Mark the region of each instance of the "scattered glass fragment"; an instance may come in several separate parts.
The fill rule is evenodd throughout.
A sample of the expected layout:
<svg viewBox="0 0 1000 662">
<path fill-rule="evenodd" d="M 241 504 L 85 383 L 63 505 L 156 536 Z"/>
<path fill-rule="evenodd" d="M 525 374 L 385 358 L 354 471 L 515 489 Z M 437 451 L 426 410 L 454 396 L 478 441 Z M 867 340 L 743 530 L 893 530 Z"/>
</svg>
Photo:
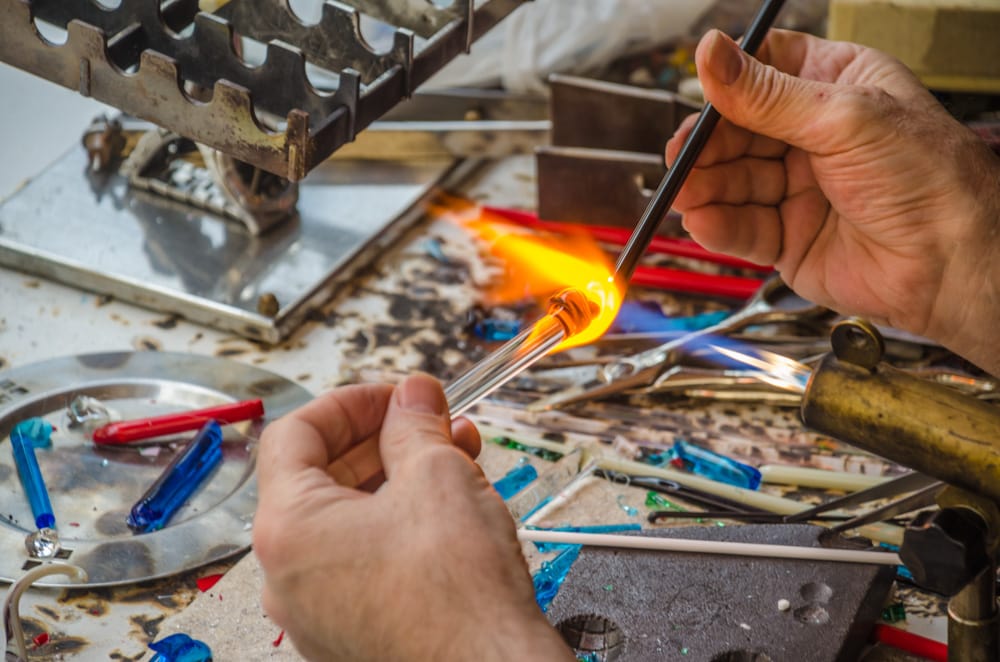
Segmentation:
<svg viewBox="0 0 1000 662">
<path fill-rule="evenodd" d="M 196 585 L 200 592 L 206 592 L 212 588 L 223 576 L 223 574 L 213 574 L 211 575 L 203 576 L 196 579 Z"/>
<path fill-rule="evenodd" d="M 115 411 L 109 408 L 101 401 L 90 396 L 82 395 L 77 395 L 70 403 L 67 409 L 70 428 L 83 427 L 87 432 L 113 421 L 120 420 L 121 416 Z"/>
<path fill-rule="evenodd" d="M 31 557 L 44 559 L 53 558 L 57 555 L 61 548 L 58 532 L 54 529 L 45 527 L 37 530 L 29 534 L 25 539 L 25 546 L 28 553 Z"/>
<path fill-rule="evenodd" d="M 149 648 L 157 652 L 149 662 L 212 662 L 212 653 L 210 649 L 204 642 L 192 638 L 188 635 L 183 633 L 176 633 L 158 641 L 149 644 Z"/>
<path fill-rule="evenodd" d="M 533 583 L 535 591 L 536 601 L 543 612 L 545 612 L 556 594 L 582 549 L 582 545 L 571 545 L 561 552 L 555 558 L 543 562 L 540 568 L 533 576 Z"/>
<path fill-rule="evenodd" d="M 487 318 L 478 321 L 473 328 L 474 333 L 479 337 L 488 341 L 507 341 L 512 339 L 518 335 L 522 328 L 521 322 L 517 320 L 511 320 L 496 318 Z"/>
<path fill-rule="evenodd" d="M 885 607 L 882 611 L 881 616 L 882 620 L 890 623 L 894 623 L 906 620 L 906 612 L 904 604 L 900 602 L 896 602 Z"/>
<path fill-rule="evenodd" d="M 618 505 L 628 516 L 633 517 L 638 516 L 638 510 L 625 502 L 625 494 L 620 494 L 616 497 L 616 501 Z"/>
<path fill-rule="evenodd" d="M 34 449 L 48 448 L 52 446 L 51 436 L 54 429 L 52 425 L 43 418 L 33 417 L 20 422 L 16 424 L 15 429 L 23 441 L 29 443 Z"/>
<path fill-rule="evenodd" d="M 681 654 L 686 656 L 687 655 L 690 653 L 689 648 L 685 647 L 682 647 L 680 650 Z"/>
<path fill-rule="evenodd" d="M 50 635 L 46 632 L 42 632 L 34 637 L 32 641 L 34 648 L 38 648 L 45 645 L 50 641 Z"/>
<path fill-rule="evenodd" d="M 660 494 L 654 491 L 648 491 L 645 502 L 647 506 L 657 511 L 678 512 L 687 512 L 687 509 L 665 498 Z M 654 512 L 650 514 L 650 521 L 655 523 L 662 519 L 669 519 L 669 514 L 662 512 Z M 713 524 L 718 527 L 726 527 L 725 523 L 716 519 Z M 699 517 L 694 520 L 696 523 L 703 524 L 705 520 Z"/>
<path fill-rule="evenodd" d="M 423 244 L 427 254 L 435 260 L 443 264 L 450 264 L 451 262 L 450 258 L 444 253 L 442 241 L 433 237 L 429 237 Z"/>
<path fill-rule="evenodd" d="M 686 509 L 672 502 L 664 497 L 660 494 L 654 491 L 648 491 L 646 497 L 645 504 L 647 507 L 662 510 L 668 510 L 678 512 L 685 512 Z"/>
<path fill-rule="evenodd" d="M 671 451 L 656 451 L 646 448 L 640 448 L 638 461 L 649 464 L 653 466 L 660 467 L 664 466 L 670 463 L 673 458 Z"/>
<path fill-rule="evenodd" d="M 585 653 L 577 653 L 576 658 L 577 662 L 602 662 L 601 658 L 596 651 L 592 651 Z"/>
<path fill-rule="evenodd" d="M 537 478 L 538 474 L 534 466 L 526 463 L 522 464 L 519 463 L 502 478 L 491 484 L 501 497 L 505 501 L 519 492 L 526 487 Z"/>
<path fill-rule="evenodd" d="M 127 524 L 133 531 L 147 533 L 162 528 L 222 460 L 222 431 L 218 423 L 210 420 L 178 454 L 154 483 L 132 508 L 127 518 Z"/>
<path fill-rule="evenodd" d="M 618 533 L 628 531 L 640 531 L 642 527 L 637 523 L 624 523 L 620 524 L 595 525 L 585 526 L 564 526 L 551 528 L 533 527 L 527 527 L 534 530 L 544 530 L 561 532 L 584 533 L 602 534 L 607 533 Z M 534 542 L 534 544 L 539 551 L 545 553 L 559 551 L 572 545 L 569 543 Z"/>
<path fill-rule="evenodd" d="M 607 584 L 602 587 L 606 592 L 612 592 L 614 588 L 613 584 Z"/>
<path fill-rule="evenodd" d="M 761 482 L 761 474 L 756 468 L 742 463 L 720 454 L 682 440 L 676 439 L 672 451 L 674 457 L 671 461 L 672 465 L 682 468 L 698 475 L 746 489 L 756 490 Z"/>
<path fill-rule="evenodd" d="M 508 437 L 495 437 L 490 440 L 491 442 L 510 449 L 520 451 L 548 461 L 556 461 L 563 457 L 563 454 L 552 450 L 540 448 L 524 444 Z"/>
<path fill-rule="evenodd" d="M 896 566 L 897 578 L 909 582 L 914 582 L 914 578 L 911 572 L 903 565 Z M 879 547 L 898 554 L 899 549 L 900 549 L 898 545 L 894 545 L 890 543 L 880 542 Z"/>
</svg>

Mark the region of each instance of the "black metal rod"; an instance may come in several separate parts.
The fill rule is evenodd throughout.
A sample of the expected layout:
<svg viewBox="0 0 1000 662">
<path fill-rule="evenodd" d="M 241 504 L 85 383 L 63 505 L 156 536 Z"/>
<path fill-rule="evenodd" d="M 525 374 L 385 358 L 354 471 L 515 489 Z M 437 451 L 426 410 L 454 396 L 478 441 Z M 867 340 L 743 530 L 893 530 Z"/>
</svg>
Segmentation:
<svg viewBox="0 0 1000 662">
<path fill-rule="evenodd" d="M 622 287 L 626 287 L 634 272 L 642 255 L 645 251 L 670 208 L 720 118 L 719 114 L 710 103 L 706 103 L 692 131 L 679 153 L 678 158 L 666 174 L 650 201 L 625 247 L 619 255 L 615 275 Z M 764 0 L 742 40 L 742 49 L 752 55 L 757 51 L 785 0 Z"/>
</svg>

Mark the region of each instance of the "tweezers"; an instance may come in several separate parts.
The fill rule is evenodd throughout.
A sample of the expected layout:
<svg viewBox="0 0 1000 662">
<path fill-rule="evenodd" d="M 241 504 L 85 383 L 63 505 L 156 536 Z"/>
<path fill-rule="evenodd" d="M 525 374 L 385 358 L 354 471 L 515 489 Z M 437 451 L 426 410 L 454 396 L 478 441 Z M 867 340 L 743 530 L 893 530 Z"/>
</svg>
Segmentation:
<svg viewBox="0 0 1000 662">
<path fill-rule="evenodd" d="M 815 519 L 820 515 L 829 511 L 849 508 L 877 500 L 894 497 L 912 492 L 923 493 L 927 488 L 940 487 L 940 482 L 923 474 L 912 472 L 891 480 L 874 486 L 830 501 L 810 509 L 784 516 L 785 522 L 802 522 Z M 908 500 L 904 499 L 873 511 L 871 513 L 880 513 L 889 518 L 916 508 L 918 505 L 912 506 L 907 510 L 892 512 L 894 504 Z M 919 504 L 919 499 L 913 502 Z M 866 519 L 869 515 L 863 515 Z M 877 519 L 870 521 L 882 521 Z M 849 528 L 861 525 L 857 524 Z"/>
</svg>

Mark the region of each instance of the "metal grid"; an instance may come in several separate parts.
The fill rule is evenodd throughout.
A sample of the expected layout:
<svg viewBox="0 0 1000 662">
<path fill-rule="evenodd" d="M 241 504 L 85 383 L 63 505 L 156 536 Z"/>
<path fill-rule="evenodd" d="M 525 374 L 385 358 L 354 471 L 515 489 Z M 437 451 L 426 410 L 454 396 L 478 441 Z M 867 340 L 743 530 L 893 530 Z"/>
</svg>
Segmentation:
<svg viewBox="0 0 1000 662">
<path fill-rule="evenodd" d="M 0 60 L 150 121 L 258 167 L 296 181 L 409 94 L 525 0 L 456 0 L 445 8 L 429 0 L 354 0 L 359 9 L 333 0 L 324 2 L 320 22 L 308 25 L 289 7 L 289 0 L 233 0 L 216 13 L 199 12 L 197 0 L 123 0 L 113 9 L 91 0 L 0 0 Z M 361 34 L 362 13 L 394 28 L 391 48 L 376 53 Z M 257 66 L 251 66 L 241 57 L 239 36 L 266 44 L 266 58 Z M 65 44 L 53 44 L 38 31 L 37 20 L 67 31 Z M 329 89 L 318 89 L 307 74 L 307 63 L 331 72 Z"/>
</svg>

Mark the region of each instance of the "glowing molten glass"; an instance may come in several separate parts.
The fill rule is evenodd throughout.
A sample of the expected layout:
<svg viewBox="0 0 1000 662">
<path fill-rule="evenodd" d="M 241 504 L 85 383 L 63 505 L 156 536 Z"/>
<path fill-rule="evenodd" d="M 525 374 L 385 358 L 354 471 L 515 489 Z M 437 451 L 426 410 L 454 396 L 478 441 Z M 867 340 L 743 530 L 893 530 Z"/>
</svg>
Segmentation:
<svg viewBox="0 0 1000 662">
<path fill-rule="evenodd" d="M 590 306 L 576 306 L 566 312 L 567 339 L 557 346 L 556 350 L 589 343 L 597 339 L 610 327 L 618 312 L 622 297 L 613 275 L 613 269 L 606 255 L 591 237 L 584 235 L 561 235 L 557 238 L 530 234 L 517 226 L 484 216 L 477 211 L 474 217 L 470 212 L 460 215 L 461 224 L 488 244 L 490 253 L 501 259 L 506 267 L 506 274 L 487 293 L 490 303 L 508 303 L 530 297 L 546 299 L 567 290 L 580 292 L 588 299 Z"/>
</svg>

